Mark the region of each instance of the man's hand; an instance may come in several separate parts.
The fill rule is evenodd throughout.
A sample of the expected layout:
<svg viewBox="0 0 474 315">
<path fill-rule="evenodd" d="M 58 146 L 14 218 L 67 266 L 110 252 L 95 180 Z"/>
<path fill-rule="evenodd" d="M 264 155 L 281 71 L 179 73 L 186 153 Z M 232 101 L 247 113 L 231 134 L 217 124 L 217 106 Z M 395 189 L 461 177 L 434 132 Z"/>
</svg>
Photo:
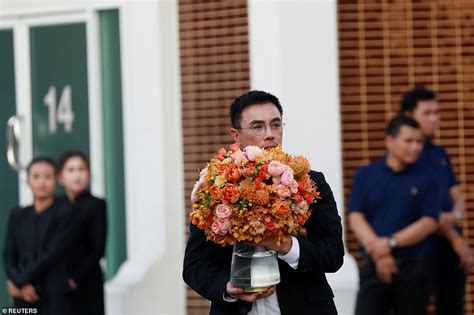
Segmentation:
<svg viewBox="0 0 474 315">
<path fill-rule="evenodd" d="M 243 288 L 237 287 L 233 285 L 229 281 L 227 284 L 226 290 L 228 294 L 229 295 L 234 298 L 240 299 L 240 300 L 252 303 L 258 299 L 264 298 L 269 296 L 275 293 L 276 287 L 276 286 L 269 287 L 266 291 L 253 293 L 245 293 Z"/>
<path fill-rule="evenodd" d="M 68 280 L 68 284 L 70 288 L 74 290 L 77 289 L 77 285 L 75 281 L 73 279 L 69 278 Z"/>
<path fill-rule="evenodd" d="M 464 243 L 454 248 L 454 250 L 458 256 L 460 261 L 460 267 L 466 271 L 466 273 L 469 273 L 470 268 L 474 265 L 474 254 L 472 250 L 467 243 L 468 242 L 464 242 Z"/>
<path fill-rule="evenodd" d="M 35 288 L 31 285 L 33 284 L 27 284 L 21 288 L 21 290 L 22 298 L 27 302 L 31 303 L 35 303 L 39 301 L 39 297 L 37 294 Z"/>
<path fill-rule="evenodd" d="M 439 229 L 443 235 L 447 232 L 447 231 L 455 226 L 457 222 L 457 219 L 455 214 L 452 210 L 451 212 L 441 212 L 439 218 Z"/>
<path fill-rule="evenodd" d="M 287 254 L 291 249 L 292 247 L 292 238 L 288 237 L 284 239 L 278 244 L 273 238 L 270 237 L 257 244 L 263 246 L 268 249 L 276 251 L 278 254 L 283 255 Z"/>
<path fill-rule="evenodd" d="M 22 297 L 21 290 L 14 285 L 12 281 L 8 280 L 7 283 L 7 290 L 9 295 L 13 298 L 20 298 Z"/>
<path fill-rule="evenodd" d="M 387 255 L 375 261 L 376 267 L 376 269 L 378 277 L 384 282 L 388 284 L 392 282 L 392 275 L 398 273 L 398 269 L 394 258 L 392 255 Z"/>
<path fill-rule="evenodd" d="M 383 257 L 387 255 L 391 252 L 388 242 L 388 238 L 386 237 L 378 237 L 373 240 L 372 241 L 367 243 L 365 248 L 370 256 L 372 257 L 374 261 L 376 261 Z"/>
</svg>

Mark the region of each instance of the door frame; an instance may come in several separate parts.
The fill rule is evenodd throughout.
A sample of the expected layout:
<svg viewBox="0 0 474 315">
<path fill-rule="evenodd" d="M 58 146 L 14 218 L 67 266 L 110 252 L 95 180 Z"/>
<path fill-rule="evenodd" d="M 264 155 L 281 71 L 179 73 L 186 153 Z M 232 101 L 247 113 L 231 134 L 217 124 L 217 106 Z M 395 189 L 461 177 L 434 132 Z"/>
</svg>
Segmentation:
<svg viewBox="0 0 474 315">
<path fill-rule="evenodd" d="M 88 100 L 89 110 L 89 146 L 91 169 L 91 189 L 97 196 L 104 196 L 105 189 L 104 185 L 103 136 L 103 131 L 100 58 L 99 10 L 111 7 L 93 7 L 73 8 L 61 10 L 57 9 L 16 12 L 3 15 L 0 21 L 0 29 L 12 29 L 14 40 L 14 56 L 16 95 L 16 115 L 21 119 L 21 141 L 19 151 L 21 164 L 26 165 L 33 157 L 32 110 L 30 48 L 30 27 L 80 23 L 85 23 L 86 27 L 87 62 Z M 31 204 L 33 199 L 27 183 L 26 171 L 24 169 L 18 172 L 19 186 L 19 201 L 21 205 Z"/>
</svg>

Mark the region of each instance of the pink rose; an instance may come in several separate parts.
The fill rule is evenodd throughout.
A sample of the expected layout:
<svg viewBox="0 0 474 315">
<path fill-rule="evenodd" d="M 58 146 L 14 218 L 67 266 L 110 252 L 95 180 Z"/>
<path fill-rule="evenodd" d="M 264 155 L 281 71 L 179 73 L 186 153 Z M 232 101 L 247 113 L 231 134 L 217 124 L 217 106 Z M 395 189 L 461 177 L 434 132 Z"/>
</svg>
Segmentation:
<svg viewBox="0 0 474 315">
<path fill-rule="evenodd" d="M 218 223 L 216 222 L 218 221 L 214 221 L 211 226 L 211 231 L 215 234 L 221 234 L 221 230 Z"/>
<path fill-rule="evenodd" d="M 279 177 L 283 173 L 285 169 L 285 165 L 284 165 L 278 161 L 271 161 L 268 166 L 268 168 L 267 172 L 273 177 Z"/>
<path fill-rule="evenodd" d="M 291 193 L 296 194 L 298 191 L 298 183 L 297 181 L 293 179 L 290 183 L 290 189 Z"/>
<path fill-rule="evenodd" d="M 288 187 L 281 184 L 278 184 L 276 189 L 276 193 L 280 199 L 285 199 L 289 197 L 291 195 L 290 190 Z"/>
<path fill-rule="evenodd" d="M 291 183 L 294 179 L 293 171 L 290 169 L 286 169 L 281 176 L 281 183 L 285 185 L 286 186 L 290 186 Z"/>
<path fill-rule="evenodd" d="M 221 219 L 228 219 L 232 214 L 232 210 L 228 205 L 224 204 L 219 204 L 215 209 L 215 213 L 218 218 Z"/>
<path fill-rule="evenodd" d="M 245 158 L 245 153 L 239 149 L 239 150 L 236 151 L 231 154 L 232 161 L 233 160 L 243 160 L 241 159 Z"/>
<path fill-rule="evenodd" d="M 248 146 L 244 148 L 244 150 L 248 159 L 251 161 L 255 161 L 258 157 L 262 155 L 263 152 L 262 149 L 257 146 Z"/>
<path fill-rule="evenodd" d="M 224 219 L 221 219 L 217 220 L 217 221 L 220 228 L 224 235 L 225 234 L 226 234 L 230 228 L 231 227 L 231 223 L 230 220 Z"/>
<path fill-rule="evenodd" d="M 227 234 L 228 231 L 231 225 L 230 221 L 229 220 L 217 219 L 219 220 L 214 221 L 211 226 L 211 229 L 214 234 L 224 235 Z"/>
</svg>

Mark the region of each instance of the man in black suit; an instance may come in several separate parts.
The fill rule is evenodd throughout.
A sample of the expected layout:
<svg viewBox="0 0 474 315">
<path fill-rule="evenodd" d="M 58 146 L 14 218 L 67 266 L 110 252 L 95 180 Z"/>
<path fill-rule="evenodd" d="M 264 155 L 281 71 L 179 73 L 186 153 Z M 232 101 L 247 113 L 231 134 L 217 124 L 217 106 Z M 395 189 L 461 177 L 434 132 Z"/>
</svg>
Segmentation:
<svg viewBox="0 0 474 315">
<path fill-rule="evenodd" d="M 232 252 L 232 248 L 222 246 L 206 241 L 204 231 L 191 224 L 189 237 L 185 252 L 183 276 L 184 281 L 193 289 L 211 302 L 210 314 L 307 314 L 333 315 L 337 313 L 333 300 L 333 294 L 325 276 L 325 272 L 335 272 L 342 266 L 344 253 L 341 222 L 332 192 L 322 173 L 311 171 L 310 176 L 317 185 L 321 198 L 317 203 L 311 205 L 312 213 L 305 225 L 308 235 L 289 238 L 278 245 L 271 239 L 264 240 L 262 245 L 277 252 L 281 281 L 276 287 L 268 288 L 266 292 L 254 293 L 244 293 L 243 289 L 234 286 L 229 282 Z M 260 91 L 251 91 L 236 98 L 231 106 L 230 113 L 232 125 L 230 132 L 233 139 L 242 146 L 254 145 L 264 148 L 274 147 L 282 143 L 283 130 L 282 111 L 278 98 L 268 93 Z"/>
</svg>

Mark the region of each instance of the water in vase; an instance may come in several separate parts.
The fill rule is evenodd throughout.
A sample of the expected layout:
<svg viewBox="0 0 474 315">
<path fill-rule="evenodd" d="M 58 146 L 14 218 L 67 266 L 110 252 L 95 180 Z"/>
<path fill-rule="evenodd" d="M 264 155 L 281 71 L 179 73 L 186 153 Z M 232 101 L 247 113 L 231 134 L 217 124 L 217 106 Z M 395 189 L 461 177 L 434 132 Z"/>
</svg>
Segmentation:
<svg viewBox="0 0 474 315">
<path fill-rule="evenodd" d="M 230 280 L 233 285 L 244 288 L 265 288 L 275 285 L 280 282 L 280 277 L 278 265 L 277 256 L 275 252 L 260 246 L 256 246 L 234 245 L 234 249 L 231 268 L 231 278 Z"/>
</svg>

